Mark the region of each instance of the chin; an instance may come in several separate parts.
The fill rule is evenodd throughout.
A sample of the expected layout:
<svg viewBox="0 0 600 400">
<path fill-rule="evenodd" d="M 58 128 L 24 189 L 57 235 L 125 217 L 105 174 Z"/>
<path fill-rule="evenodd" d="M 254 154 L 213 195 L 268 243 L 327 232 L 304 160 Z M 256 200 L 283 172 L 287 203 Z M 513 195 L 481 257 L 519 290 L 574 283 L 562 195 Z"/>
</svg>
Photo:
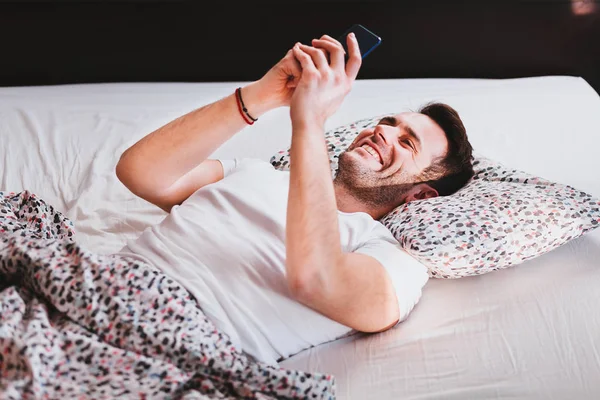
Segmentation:
<svg viewBox="0 0 600 400">
<path fill-rule="evenodd" d="M 338 169 L 345 172 L 349 172 L 355 170 L 360 169 L 361 165 L 361 161 L 359 156 L 350 152 L 345 152 L 339 155 L 338 162 Z"/>
<path fill-rule="evenodd" d="M 342 153 L 339 158 L 338 163 L 337 179 L 353 186 L 362 186 L 372 181 L 376 180 L 376 175 L 377 171 L 375 170 L 359 155 L 350 152 L 346 153 Z"/>
</svg>

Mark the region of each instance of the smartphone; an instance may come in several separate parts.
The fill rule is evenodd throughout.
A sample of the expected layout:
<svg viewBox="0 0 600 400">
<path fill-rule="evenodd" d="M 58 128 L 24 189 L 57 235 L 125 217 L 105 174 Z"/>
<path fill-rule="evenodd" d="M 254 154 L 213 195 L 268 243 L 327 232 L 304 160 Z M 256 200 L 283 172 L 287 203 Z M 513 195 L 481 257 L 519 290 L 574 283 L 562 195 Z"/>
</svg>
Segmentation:
<svg viewBox="0 0 600 400">
<path fill-rule="evenodd" d="M 360 50 L 362 59 L 363 59 L 369 54 L 382 42 L 380 37 L 363 26 L 359 24 L 355 24 L 346 31 L 338 40 L 343 46 L 346 53 L 346 60 L 348 56 L 348 50 L 346 42 L 347 36 L 350 32 L 354 32 L 359 45 Z"/>
</svg>

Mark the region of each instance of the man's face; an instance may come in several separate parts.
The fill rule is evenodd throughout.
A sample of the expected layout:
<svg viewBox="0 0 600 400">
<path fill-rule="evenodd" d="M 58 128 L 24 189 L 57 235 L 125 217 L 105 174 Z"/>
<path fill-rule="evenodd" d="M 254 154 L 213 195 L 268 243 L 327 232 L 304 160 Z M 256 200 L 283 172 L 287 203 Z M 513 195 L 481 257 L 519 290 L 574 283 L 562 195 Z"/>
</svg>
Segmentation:
<svg viewBox="0 0 600 400">
<path fill-rule="evenodd" d="M 363 130 L 348 148 L 339 158 L 339 166 L 336 181 L 340 182 L 353 190 L 367 201 L 386 202 L 398 202 L 399 194 L 403 193 L 415 183 L 425 180 L 421 174 L 436 159 L 445 155 L 448 148 L 448 144 L 444 131 L 432 120 L 428 116 L 418 113 L 406 112 L 382 119 L 375 127 Z"/>
</svg>

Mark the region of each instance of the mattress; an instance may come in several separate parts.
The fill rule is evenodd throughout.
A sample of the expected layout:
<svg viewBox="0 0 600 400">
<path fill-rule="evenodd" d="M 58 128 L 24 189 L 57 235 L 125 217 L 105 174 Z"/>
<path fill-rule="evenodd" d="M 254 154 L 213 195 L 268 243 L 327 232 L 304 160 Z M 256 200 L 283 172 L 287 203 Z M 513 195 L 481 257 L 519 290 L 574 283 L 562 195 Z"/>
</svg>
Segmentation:
<svg viewBox="0 0 600 400">
<path fill-rule="evenodd" d="M 600 398 L 600 289 L 600 230 L 596 230 L 559 248 L 519 266 L 476 277 L 448 280 L 431 279 L 425 286 L 423 296 L 408 320 L 393 329 L 379 334 L 359 334 L 302 351 L 281 363 L 283 367 L 335 374 L 339 399 L 531 399 Z M 0 190 L 29 190 L 53 205 L 74 222 L 80 245 L 103 254 L 117 252 L 125 243 L 165 217 L 167 213 L 130 193 L 115 176 L 115 167 L 123 151 L 150 132 L 182 114 L 227 95 L 246 82 L 174 83 L 102 84 L 0 88 L 0 144 L 3 168 Z M 444 101 L 458 109 L 476 152 L 511 166 L 600 196 L 600 160 L 596 153 L 600 147 L 600 96 L 580 77 L 546 76 L 514 79 L 424 79 L 358 80 L 337 113 L 327 121 L 327 128 L 382 113 L 416 109 L 427 101 Z M 289 109 L 283 107 L 261 117 L 259 122 L 243 130 L 214 153 L 214 158 L 255 157 L 266 160 L 290 143 Z"/>
</svg>

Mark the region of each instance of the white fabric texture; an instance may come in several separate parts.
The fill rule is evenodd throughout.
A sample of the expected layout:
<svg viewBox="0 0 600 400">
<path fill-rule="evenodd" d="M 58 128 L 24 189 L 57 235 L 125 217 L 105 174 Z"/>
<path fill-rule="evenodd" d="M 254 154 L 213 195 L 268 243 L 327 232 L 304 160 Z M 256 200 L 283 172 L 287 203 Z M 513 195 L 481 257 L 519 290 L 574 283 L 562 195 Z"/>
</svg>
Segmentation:
<svg viewBox="0 0 600 400">
<path fill-rule="evenodd" d="M 334 373 L 339 400 L 522 399 L 600 399 L 600 308 L 600 229 L 595 230 L 523 265 L 479 276 L 450 280 L 429 279 L 421 299 L 406 321 L 385 332 L 372 335 L 358 334 L 311 348 L 279 363 L 286 368 Z M 26 189 L 41 196 L 74 221 L 79 243 L 103 254 L 119 251 L 128 239 L 136 239 L 145 228 L 160 223 L 167 213 L 130 193 L 115 177 L 115 166 L 123 151 L 156 128 L 185 113 L 227 95 L 247 82 L 213 83 L 152 83 L 79 85 L 0 88 L 0 150 L 2 165 L 0 189 L 15 191 Z M 600 96 L 580 77 L 548 76 L 516 79 L 430 79 L 358 80 L 336 114 L 327 121 L 326 130 L 368 116 L 418 108 L 427 101 L 444 101 L 458 110 L 476 151 L 502 163 L 599 196 Z M 289 109 L 281 108 L 266 114 L 223 145 L 210 158 L 221 159 L 248 157 L 268 161 L 273 153 L 290 145 Z"/>
<path fill-rule="evenodd" d="M 289 291 L 286 278 L 285 253 L 286 218 L 289 183 L 289 172 L 276 170 L 267 162 L 256 159 L 222 160 L 225 176 L 223 180 L 199 189 L 181 204 L 173 207 L 169 215 L 159 224 L 145 229 L 138 239 L 129 241 L 117 254 L 140 256 L 182 284 L 194 295 L 205 312 L 217 327 L 228 333 L 234 345 L 257 359 L 275 365 L 279 361 L 303 350 L 357 332 L 329 318 L 295 300 Z M 384 226 L 365 213 L 338 213 L 340 237 L 343 252 L 358 252 L 371 256 L 381 263 L 388 273 L 396 290 L 400 311 L 400 321 L 405 320 L 421 296 L 421 290 L 428 279 L 426 268 L 400 248 L 398 243 Z"/>
</svg>

